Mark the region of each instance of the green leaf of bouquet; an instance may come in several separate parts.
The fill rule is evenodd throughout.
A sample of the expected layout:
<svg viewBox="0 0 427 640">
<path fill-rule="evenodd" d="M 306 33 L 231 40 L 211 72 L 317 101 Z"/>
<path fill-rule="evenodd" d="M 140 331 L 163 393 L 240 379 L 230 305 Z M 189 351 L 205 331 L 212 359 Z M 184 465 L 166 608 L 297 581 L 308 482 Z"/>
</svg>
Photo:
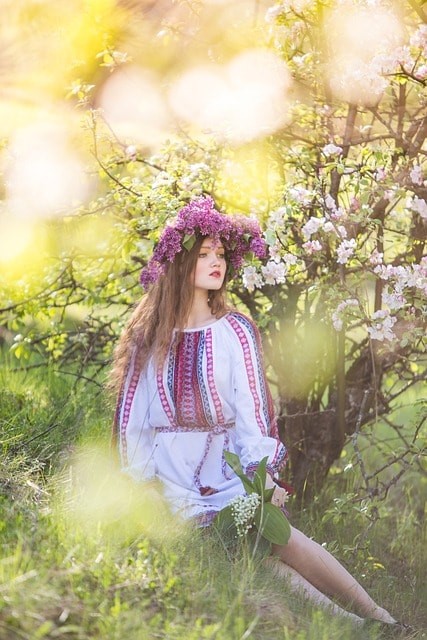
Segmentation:
<svg viewBox="0 0 427 640">
<path fill-rule="evenodd" d="M 244 473 L 238 455 L 235 454 L 229 451 L 224 451 L 224 457 L 226 461 L 241 481 L 245 489 L 248 494 L 252 493 L 257 492 L 253 484 L 247 477 Z"/>
<path fill-rule="evenodd" d="M 196 240 L 195 235 L 186 234 L 183 239 L 182 246 L 188 251 L 190 251 L 194 245 Z"/>
<path fill-rule="evenodd" d="M 233 516 L 231 506 L 227 506 L 220 510 L 215 519 L 215 526 L 222 530 L 227 530 L 231 528 L 235 525 Z"/>
<path fill-rule="evenodd" d="M 266 472 L 266 468 L 268 457 L 264 457 L 259 463 L 254 475 L 253 483 L 255 488 L 260 495 L 263 495 L 265 491 L 266 477 L 267 473 Z"/>
<path fill-rule="evenodd" d="M 255 523 L 261 535 L 274 544 L 283 545 L 287 543 L 289 539 L 291 530 L 290 525 L 286 517 L 280 509 L 270 503 L 264 503 L 263 508 L 259 508 L 255 514 Z"/>
<path fill-rule="evenodd" d="M 271 502 L 271 501 L 275 488 L 273 487 L 273 488 L 264 490 L 264 501 L 267 502 Z"/>
</svg>

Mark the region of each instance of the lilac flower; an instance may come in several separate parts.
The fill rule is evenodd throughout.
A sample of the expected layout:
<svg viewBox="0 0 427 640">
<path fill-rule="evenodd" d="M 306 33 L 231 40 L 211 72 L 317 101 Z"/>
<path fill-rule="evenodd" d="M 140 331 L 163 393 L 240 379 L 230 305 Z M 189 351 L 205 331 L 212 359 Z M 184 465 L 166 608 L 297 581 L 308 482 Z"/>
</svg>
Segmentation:
<svg viewBox="0 0 427 640">
<path fill-rule="evenodd" d="M 151 258 L 141 274 L 140 280 L 145 289 L 156 281 L 164 272 L 165 266 L 168 262 L 172 262 L 181 251 L 190 249 L 197 235 L 204 237 L 211 237 L 222 242 L 229 254 L 229 260 L 233 269 L 237 271 L 241 268 L 247 255 L 251 253 L 262 260 L 266 255 L 266 245 L 261 233 L 258 220 L 241 215 L 229 216 L 221 213 L 215 209 L 215 204 L 212 198 L 203 196 L 194 199 L 180 210 L 172 223 L 165 228 Z"/>
</svg>

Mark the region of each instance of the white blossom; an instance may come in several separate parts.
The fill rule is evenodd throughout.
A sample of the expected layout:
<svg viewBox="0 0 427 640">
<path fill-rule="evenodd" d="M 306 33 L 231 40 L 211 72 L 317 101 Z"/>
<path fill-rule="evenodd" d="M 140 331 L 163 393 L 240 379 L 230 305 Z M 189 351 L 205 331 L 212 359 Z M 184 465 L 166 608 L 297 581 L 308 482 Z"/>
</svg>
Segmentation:
<svg viewBox="0 0 427 640">
<path fill-rule="evenodd" d="M 416 32 L 412 35 L 410 39 L 410 43 L 413 47 L 417 47 L 423 52 L 424 56 L 427 56 L 427 24 L 423 24 L 419 26 Z"/>
<path fill-rule="evenodd" d="M 427 203 L 424 199 L 418 198 L 416 195 L 412 200 L 408 198 L 407 204 L 411 209 L 420 215 L 423 219 L 427 219 Z"/>
<path fill-rule="evenodd" d="M 332 143 L 329 144 L 324 146 L 322 150 L 325 156 L 330 157 L 330 156 L 339 155 L 341 154 L 343 150 L 342 147 L 336 145 Z"/>
<path fill-rule="evenodd" d="M 427 79 L 427 65 L 425 64 L 423 64 L 416 69 L 414 73 L 415 77 L 420 80 L 424 80 Z"/>
<path fill-rule="evenodd" d="M 358 307 L 359 303 L 357 299 L 353 298 L 342 301 L 332 314 L 332 322 L 334 327 L 337 331 L 341 331 L 343 326 L 343 320 L 342 315 L 344 311 L 345 311 L 347 307 Z"/>
<path fill-rule="evenodd" d="M 137 147 L 134 145 L 128 145 L 125 149 L 125 153 L 128 158 L 132 160 L 135 160 L 137 155 Z"/>
<path fill-rule="evenodd" d="M 266 265 L 261 268 L 262 273 L 264 277 L 265 283 L 271 285 L 280 283 L 284 283 L 286 279 L 287 268 L 285 264 L 281 262 L 277 262 L 271 259 Z"/>
<path fill-rule="evenodd" d="M 385 340 L 391 341 L 397 337 L 393 332 L 392 329 L 398 318 L 391 316 L 389 310 L 379 310 L 372 315 L 373 324 L 369 327 L 367 329 L 371 339 L 381 341 L 381 342 Z"/>
<path fill-rule="evenodd" d="M 237 530 L 237 534 L 239 537 L 243 537 L 253 525 L 254 516 L 261 502 L 260 496 L 256 493 L 252 493 L 248 495 L 239 495 L 230 500 L 229 504 L 234 521 Z"/>
<path fill-rule="evenodd" d="M 325 222 L 325 218 L 323 217 L 320 218 L 310 217 L 308 221 L 306 222 L 302 228 L 302 232 L 305 238 L 308 239 L 310 238 L 312 234 L 316 233 L 319 229 Z"/>
<path fill-rule="evenodd" d="M 337 209 L 336 203 L 332 196 L 329 194 L 328 193 L 325 197 L 325 204 L 327 208 L 333 211 Z"/>
<path fill-rule="evenodd" d="M 297 202 L 303 205 L 309 205 L 312 201 L 314 195 L 312 191 L 308 190 L 300 186 L 296 186 L 289 189 L 289 193 L 290 197 L 294 199 Z"/>
<path fill-rule="evenodd" d="M 369 258 L 369 260 L 370 264 L 374 265 L 378 265 L 382 264 L 383 259 L 384 255 L 382 252 L 377 252 L 379 251 L 375 248 L 373 252 L 371 254 Z"/>
<path fill-rule="evenodd" d="M 275 261 L 279 263 L 280 259 L 281 246 L 277 243 L 268 247 L 270 248 L 268 249 L 270 258 Z"/>
<path fill-rule="evenodd" d="M 326 233 L 330 233 L 332 232 L 336 233 L 336 229 L 334 225 L 331 221 L 327 221 L 323 226 L 322 230 Z"/>
<path fill-rule="evenodd" d="M 317 240 L 313 240 L 315 241 L 309 241 L 305 242 L 302 246 L 306 253 L 310 255 L 315 252 L 320 251 L 321 251 L 323 247 L 322 247 L 321 243 Z"/>
<path fill-rule="evenodd" d="M 344 239 L 347 238 L 347 229 L 342 225 L 338 225 L 337 230 L 340 237 Z"/>
<path fill-rule="evenodd" d="M 278 4 L 269 8 L 266 12 L 265 17 L 265 21 L 269 23 L 273 23 L 277 17 L 283 14 L 286 10 L 286 6 L 283 4 Z"/>
<path fill-rule="evenodd" d="M 245 267 L 242 274 L 242 278 L 244 286 L 250 291 L 253 291 L 256 287 L 260 288 L 263 284 L 262 275 L 257 271 L 256 267 L 250 265 Z"/>
<path fill-rule="evenodd" d="M 270 211 L 269 219 L 269 223 L 273 226 L 280 226 L 280 227 L 284 225 L 284 216 L 286 215 L 287 211 L 286 207 L 281 207 L 277 209 L 276 209 L 271 212 Z"/>
<path fill-rule="evenodd" d="M 377 168 L 374 175 L 376 180 L 381 182 L 382 181 L 387 177 L 387 173 L 388 173 L 386 168 L 382 166 L 381 166 Z"/>
<path fill-rule="evenodd" d="M 175 178 L 165 171 L 161 171 L 156 177 L 152 183 L 151 187 L 154 189 L 164 186 L 168 186 L 171 185 L 176 182 Z"/>
<path fill-rule="evenodd" d="M 400 291 L 395 291 L 390 292 L 388 291 L 383 291 L 382 296 L 382 303 L 388 306 L 390 310 L 396 310 L 400 309 L 404 307 L 406 303 L 406 299 Z"/>
<path fill-rule="evenodd" d="M 354 253 L 356 246 L 356 241 L 354 238 L 349 240 L 343 240 L 340 244 L 337 249 L 337 262 L 341 264 L 347 264 L 348 260 Z"/>
<path fill-rule="evenodd" d="M 410 177 L 412 182 L 417 185 L 422 185 L 423 183 L 423 171 L 421 166 L 416 164 L 410 172 Z"/>
<path fill-rule="evenodd" d="M 293 255 L 294 254 L 286 253 L 282 258 L 283 262 L 289 266 L 294 265 L 297 263 L 297 256 Z"/>
</svg>

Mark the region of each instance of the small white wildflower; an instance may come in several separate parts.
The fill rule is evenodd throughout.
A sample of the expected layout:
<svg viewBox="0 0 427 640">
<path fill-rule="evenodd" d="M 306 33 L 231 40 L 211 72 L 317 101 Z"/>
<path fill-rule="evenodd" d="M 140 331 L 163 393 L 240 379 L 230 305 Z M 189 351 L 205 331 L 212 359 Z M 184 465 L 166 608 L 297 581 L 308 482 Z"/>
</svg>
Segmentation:
<svg viewBox="0 0 427 640">
<path fill-rule="evenodd" d="M 248 495 L 239 495 L 234 497 L 229 503 L 234 522 L 236 526 L 238 536 L 243 537 L 253 525 L 253 519 L 257 509 L 261 502 L 260 496 L 256 493 L 252 493 Z"/>
</svg>

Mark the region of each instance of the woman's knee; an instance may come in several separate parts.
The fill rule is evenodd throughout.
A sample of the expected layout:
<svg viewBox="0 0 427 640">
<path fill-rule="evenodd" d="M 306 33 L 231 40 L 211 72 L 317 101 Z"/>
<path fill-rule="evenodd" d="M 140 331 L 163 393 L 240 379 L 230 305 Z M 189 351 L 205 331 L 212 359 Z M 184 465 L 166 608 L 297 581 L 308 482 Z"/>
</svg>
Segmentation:
<svg viewBox="0 0 427 640">
<path fill-rule="evenodd" d="M 285 545 L 273 545 L 272 550 L 274 554 L 279 556 L 285 560 L 291 559 L 305 550 L 310 542 L 310 539 L 305 536 L 302 532 L 295 528 L 291 526 L 291 534 L 287 544 Z"/>
</svg>

